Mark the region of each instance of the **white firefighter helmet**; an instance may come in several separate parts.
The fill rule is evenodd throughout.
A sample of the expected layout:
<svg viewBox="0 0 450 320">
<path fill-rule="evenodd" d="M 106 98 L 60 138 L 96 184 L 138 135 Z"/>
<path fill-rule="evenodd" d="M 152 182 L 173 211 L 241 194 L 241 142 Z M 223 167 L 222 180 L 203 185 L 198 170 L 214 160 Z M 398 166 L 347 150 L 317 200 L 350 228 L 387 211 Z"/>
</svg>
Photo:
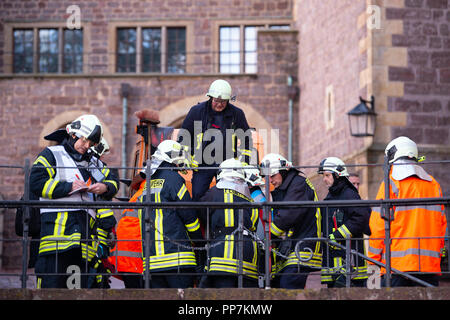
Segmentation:
<svg viewBox="0 0 450 320">
<path fill-rule="evenodd" d="M 92 147 L 91 148 L 92 151 L 100 157 L 105 154 L 109 153 L 110 148 L 109 145 L 104 137 L 102 137 L 101 142 L 96 145 Z"/>
<path fill-rule="evenodd" d="M 232 90 L 231 86 L 227 81 L 220 79 L 218 79 L 213 82 L 210 86 L 208 91 L 206 95 L 207 96 L 224 100 L 230 100 L 232 97 Z"/>
<path fill-rule="evenodd" d="M 71 123 L 66 126 L 66 130 L 69 135 L 74 134 L 79 138 L 83 137 L 91 141 L 95 144 L 99 144 L 103 135 L 103 129 L 101 124 L 97 116 L 90 114 L 80 116 Z"/>
<path fill-rule="evenodd" d="M 219 167 L 220 167 L 220 171 L 217 177 L 218 180 L 225 179 L 240 179 L 245 180 L 245 173 L 242 162 L 234 158 L 230 158 L 222 162 Z"/>
<path fill-rule="evenodd" d="M 387 146 L 385 150 L 385 155 L 388 156 L 389 163 L 393 163 L 395 161 L 400 158 L 408 158 L 413 160 L 418 161 L 418 151 L 417 144 L 409 138 L 404 136 L 400 136 L 400 137 L 393 139 Z"/>
<path fill-rule="evenodd" d="M 258 186 L 264 184 L 264 182 L 261 176 L 260 170 L 254 167 L 250 166 L 244 166 L 245 175 L 245 179 L 249 186 L 253 186 L 251 187 Z"/>
<path fill-rule="evenodd" d="M 188 154 L 188 149 L 186 146 L 182 145 L 176 141 L 172 140 L 164 140 L 158 145 L 157 149 L 153 155 L 152 154 L 152 159 L 164 161 L 178 165 L 184 167 L 190 167 L 189 155 Z"/>
<path fill-rule="evenodd" d="M 292 163 L 282 156 L 282 155 L 274 153 L 270 153 L 266 155 L 265 155 L 262 160 L 260 164 L 263 170 L 265 167 L 270 169 L 268 173 L 266 173 L 270 176 L 279 173 L 280 170 L 286 170 L 291 167 L 292 167 Z M 265 174 L 264 170 L 262 173 Z"/>
<path fill-rule="evenodd" d="M 191 167 L 190 158 L 187 147 L 173 140 L 163 140 L 158 146 L 156 150 L 152 156 L 150 160 L 146 165 L 140 172 L 141 177 L 145 178 L 148 165 L 150 167 L 150 175 L 152 175 L 159 167 L 163 162 L 173 163 L 174 164 L 181 167 Z M 183 169 L 184 172 L 187 169 Z"/>
<path fill-rule="evenodd" d="M 324 173 L 324 171 L 332 172 L 337 174 L 337 176 L 343 176 L 348 178 L 349 174 L 346 167 L 344 162 L 340 159 L 336 157 L 328 157 L 324 159 L 320 162 L 320 163 L 318 171 L 319 175 Z"/>
</svg>

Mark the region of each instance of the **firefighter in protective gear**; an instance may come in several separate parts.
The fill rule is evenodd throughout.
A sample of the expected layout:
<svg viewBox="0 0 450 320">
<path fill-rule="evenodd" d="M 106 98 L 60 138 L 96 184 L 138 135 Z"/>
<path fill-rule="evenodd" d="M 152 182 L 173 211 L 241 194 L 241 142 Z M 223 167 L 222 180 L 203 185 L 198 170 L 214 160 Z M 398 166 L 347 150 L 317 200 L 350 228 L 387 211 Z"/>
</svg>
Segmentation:
<svg viewBox="0 0 450 320">
<path fill-rule="evenodd" d="M 213 82 L 210 86 L 208 91 L 206 95 L 210 97 L 224 100 L 228 100 L 232 99 L 232 90 L 231 86 L 227 81 L 220 79 L 218 79 Z"/>
<path fill-rule="evenodd" d="M 200 224 L 195 209 L 185 208 L 181 209 L 175 208 L 155 208 L 149 211 L 150 216 L 145 218 L 146 209 L 139 209 L 138 214 L 141 224 L 141 232 L 143 240 L 144 273 L 148 267 L 151 274 L 151 288 L 182 288 L 193 287 L 195 279 L 193 275 L 185 275 L 185 273 L 194 273 L 197 265 L 196 258 L 192 245 L 201 246 L 203 237 L 200 228 Z M 179 202 L 190 202 L 191 198 L 183 179 L 178 171 L 189 164 L 189 156 L 185 147 L 172 140 L 164 140 L 158 146 L 147 165 L 151 167 L 146 169 L 141 173 L 144 177 L 149 170 L 151 174 L 151 187 L 149 191 L 146 185 L 138 201 L 145 202 L 150 191 L 152 203 Z M 147 221 L 151 224 L 149 234 L 145 233 Z M 146 247 L 149 243 L 150 256 L 145 257 Z"/>
<path fill-rule="evenodd" d="M 323 236 L 330 240 L 327 247 L 323 248 L 323 264 L 321 280 L 322 284 L 326 284 L 329 288 L 346 286 L 346 277 L 351 276 L 351 286 L 358 287 L 366 287 L 367 277 L 367 265 L 366 260 L 353 255 L 350 263 L 352 270 L 346 270 L 346 265 L 345 260 L 346 254 L 345 250 L 333 245 L 333 241 L 345 246 L 345 239 L 351 239 L 351 249 L 355 250 L 365 255 L 363 233 L 370 234 L 369 225 L 370 211 L 370 207 L 328 207 L 326 208 L 321 208 Z M 344 162 L 340 159 L 336 157 L 327 157 L 320 162 L 318 173 L 323 175 L 323 180 L 329 191 L 324 200 L 361 200 L 356 187 L 348 180 L 349 174 Z"/>
<path fill-rule="evenodd" d="M 321 237 L 321 216 L 319 208 L 300 207 L 302 208 L 273 208 L 273 219 L 271 225 L 272 246 L 277 247 L 278 253 L 272 269 L 275 277 L 273 287 L 292 289 L 303 289 L 309 273 L 322 266 L 322 257 L 320 241 L 313 239 Z M 292 163 L 279 154 L 270 153 L 263 158 L 260 165 L 262 172 L 275 188 L 271 193 L 273 201 L 318 201 L 316 193 L 312 184 L 301 172 L 292 167 Z"/>
<path fill-rule="evenodd" d="M 242 248 L 242 261 L 243 287 L 257 287 L 257 283 L 258 271 L 257 273 L 258 259 L 257 244 L 247 231 L 255 232 L 258 219 L 258 214 L 257 209 L 245 208 L 241 209 L 235 208 L 219 208 L 209 210 L 209 228 L 212 241 L 210 245 L 209 260 L 207 264 L 207 279 L 205 287 L 220 288 L 238 287 L 238 277 L 240 270 L 240 264 L 238 252 Z M 233 157 L 224 161 L 220 166 L 220 170 L 217 184 L 205 193 L 201 200 L 203 202 L 236 203 L 245 203 L 252 202 L 247 184 L 245 180 L 245 173 L 241 162 Z M 243 226 L 242 243 L 238 242 L 239 236 L 239 213 L 242 209 Z M 201 213 L 205 222 L 207 213 L 204 209 Z"/>
<path fill-rule="evenodd" d="M 33 165 L 30 176 L 30 190 L 44 202 L 49 200 L 62 201 L 95 201 L 97 196 L 112 197 L 117 191 L 115 183 L 108 181 L 108 175 L 109 169 L 105 168 L 105 174 L 101 176 L 103 180 L 99 181 L 92 175 L 92 171 L 89 167 L 91 158 L 87 150 L 101 141 L 103 129 L 96 115 L 82 115 L 66 127 L 67 134 L 58 145 L 45 148 L 39 155 Z M 39 255 L 35 268 L 38 282 L 37 288 L 66 288 L 67 275 L 52 275 L 56 273 L 65 274 L 69 266 L 74 265 L 79 267 L 82 273 L 90 272 L 85 270 L 86 260 L 90 263 L 94 261 L 99 251 L 104 252 L 103 248 L 107 246 L 108 234 L 116 223 L 112 210 L 108 209 L 60 208 L 41 208 L 41 237 L 39 249 Z M 81 276 L 81 287 L 87 287 L 87 277 Z"/>
<path fill-rule="evenodd" d="M 436 204 L 430 205 L 405 205 L 392 206 L 391 211 L 392 218 L 390 227 L 391 247 L 391 267 L 404 272 L 415 272 L 414 276 L 435 286 L 439 285 L 439 279 L 438 275 L 441 271 L 441 253 L 444 247 L 444 239 L 447 223 L 444 206 Z M 402 136 L 390 141 L 385 150 L 385 154 L 392 165 L 389 176 L 389 199 L 428 198 L 443 197 L 439 183 L 418 164 L 418 149 L 416 143 L 407 137 Z M 370 219 L 370 228 L 372 233 L 369 243 L 369 257 L 386 264 L 384 237 L 385 239 L 385 221 L 381 207 L 373 207 Z M 392 274 L 391 287 L 404 286 L 417 286 L 417 282 Z M 385 198 L 385 187 L 383 181 L 378 191 L 376 200 Z M 381 273 L 385 274 L 386 270 L 381 267 Z M 383 278 L 381 285 L 385 285 Z"/>
<path fill-rule="evenodd" d="M 217 174 L 219 165 L 226 159 L 242 157 L 244 162 L 250 163 L 252 140 L 252 135 L 244 113 L 241 109 L 230 103 L 232 99 L 232 90 L 230 85 L 227 81 L 220 79 L 214 81 L 210 86 L 206 95 L 209 99 L 192 107 L 183 122 L 178 135 L 178 141 L 183 144 L 189 147 L 192 159 L 192 167 L 199 167 L 199 169 L 194 170 L 192 180 L 192 193 L 194 201 L 198 201 L 205 193 L 209 188 L 212 181 Z M 214 167 L 211 169 L 201 169 L 206 167 Z M 241 142 L 238 150 L 238 139 Z"/>
</svg>

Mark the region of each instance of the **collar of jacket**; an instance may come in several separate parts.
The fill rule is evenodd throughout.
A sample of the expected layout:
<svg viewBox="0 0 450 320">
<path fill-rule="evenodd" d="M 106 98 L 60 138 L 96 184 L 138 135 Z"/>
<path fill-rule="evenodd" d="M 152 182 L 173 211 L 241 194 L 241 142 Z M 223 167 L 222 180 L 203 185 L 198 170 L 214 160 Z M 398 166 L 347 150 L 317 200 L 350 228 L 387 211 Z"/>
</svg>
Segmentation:
<svg viewBox="0 0 450 320">
<path fill-rule="evenodd" d="M 280 187 L 278 187 L 279 190 L 283 190 L 283 191 L 287 190 L 287 189 L 295 176 L 299 175 L 299 171 L 293 168 L 290 168 Z"/>
<path fill-rule="evenodd" d="M 62 143 L 61 143 L 66 151 L 72 158 L 76 163 L 83 162 L 83 161 L 87 163 L 91 159 L 87 151 L 85 154 L 80 154 L 79 152 L 75 150 L 74 145 L 74 144 L 77 140 L 73 140 L 73 142 L 71 137 L 66 137 L 68 138 L 64 139 Z"/>
<path fill-rule="evenodd" d="M 338 195 L 344 190 L 347 188 L 352 188 L 357 192 L 356 188 L 353 185 L 348 179 L 347 177 L 341 177 L 338 179 L 336 179 L 332 186 L 329 189 L 329 193 L 334 196 Z"/>
<path fill-rule="evenodd" d="M 249 199 L 251 199 L 251 195 L 247 184 L 244 180 L 236 179 L 230 179 L 222 178 L 224 179 L 220 179 L 215 186 L 219 189 L 230 189 L 235 191 L 245 196 Z"/>
<path fill-rule="evenodd" d="M 412 160 L 404 159 L 400 159 L 396 161 L 392 167 L 392 178 L 399 181 L 407 178 L 411 176 L 415 175 L 421 179 L 427 181 L 432 181 L 432 179 L 428 173 L 420 166 L 416 162 Z"/>
</svg>

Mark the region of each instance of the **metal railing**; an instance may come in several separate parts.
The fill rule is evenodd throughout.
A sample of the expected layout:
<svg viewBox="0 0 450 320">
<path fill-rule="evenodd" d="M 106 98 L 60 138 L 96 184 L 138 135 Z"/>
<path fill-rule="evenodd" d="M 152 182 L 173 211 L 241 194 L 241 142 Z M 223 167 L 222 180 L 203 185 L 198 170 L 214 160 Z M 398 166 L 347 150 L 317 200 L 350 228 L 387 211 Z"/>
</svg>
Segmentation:
<svg viewBox="0 0 450 320">
<path fill-rule="evenodd" d="M 11 241 L 21 242 L 22 248 L 22 273 L 17 275 L 21 277 L 22 288 L 26 288 L 28 276 L 37 274 L 29 273 L 28 266 L 29 257 L 28 250 L 30 243 L 39 239 L 29 239 L 29 225 L 31 208 L 64 208 L 95 209 L 110 208 L 114 210 L 120 210 L 129 209 L 142 210 L 143 216 L 143 230 L 146 234 L 145 239 L 147 243 L 143 245 L 143 252 L 147 267 L 143 274 L 144 288 L 150 288 L 152 274 L 149 267 L 151 233 L 156 231 L 150 218 L 150 211 L 156 208 L 160 209 L 207 208 L 207 221 L 205 229 L 204 247 L 189 247 L 194 251 L 205 250 L 208 258 L 213 240 L 209 226 L 209 221 L 211 209 L 237 209 L 239 213 L 238 225 L 234 232 L 238 236 L 237 242 L 237 257 L 239 262 L 237 268 L 238 288 L 242 288 L 246 276 L 243 265 L 243 251 L 245 241 L 256 241 L 264 261 L 264 267 L 258 270 L 259 287 L 270 289 L 274 275 L 271 269 L 273 255 L 286 259 L 282 254 L 271 248 L 273 243 L 281 240 L 270 239 L 271 209 L 276 208 L 325 208 L 327 215 L 329 207 L 382 207 L 382 215 L 385 220 L 385 243 L 391 243 L 390 224 L 393 218 L 390 211 L 393 206 L 434 205 L 444 205 L 448 208 L 450 201 L 450 197 L 403 199 L 390 199 L 388 195 L 384 200 L 296 201 L 279 202 L 275 201 L 229 203 L 207 202 L 152 202 L 151 197 L 147 197 L 145 202 L 102 201 L 88 202 L 54 201 L 29 200 L 29 183 L 30 161 L 26 158 L 24 166 L 0 166 L 0 168 L 22 168 L 24 173 L 24 200 L 0 200 L 0 208 L 22 208 L 24 213 L 23 226 L 23 235 L 21 239 L 0 239 L 0 243 Z M 376 261 L 356 250 L 352 249 L 351 242 L 359 240 L 367 241 L 367 238 L 354 238 L 345 240 L 345 245 L 335 242 L 331 242 L 327 237 L 298 239 L 293 249 L 300 261 L 307 262 L 300 258 L 297 248 L 300 241 L 319 241 L 323 246 L 324 250 L 329 250 L 329 245 L 345 250 L 345 267 L 341 272 L 346 275 L 345 286 L 350 288 L 352 273 L 352 257 L 359 257 L 370 262 L 375 265 L 386 269 L 385 282 L 387 287 L 391 287 L 391 274 L 398 274 L 423 286 L 433 286 L 415 276 L 421 272 L 408 273 L 392 268 L 390 246 L 386 246 L 386 264 Z M 244 209 L 257 209 L 263 211 L 264 239 L 259 239 L 254 231 L 244 227 L 243 221 Z M 389 195 L 389 170 L 391 166 L 387 161 L 383 164 L 384 170 L 385 194 Z M 127 273 L 115 273 L 105 272 L 99 274 L 107 277 L 111 276 L 132 275 Z M 184 245 L 179 243 L 186 239 L 170 239 L 165 236 L 164 241 L 170 241 L 179 246 Z M 265 190 L 267 195 L 270 189 L 268 179 L 266 179 Z M 182 274 L 202 276 L 204 274 L 195 272 Z M 151 185 L 151 175 L 147 174 L 147 185 Z M 449 253 L 448 235 L 446 235 L 446 249 Z M 92 276 L 92 273 L 84 272 L 80 276 Z M 442 274 L 450 274 L 450 270 L 442 270 Z M 441 162 L 435 160 L 432 164 L 447 163 L 447 161 Z M 93 239 L 81 239 L 82 242 L 89 242 Z M 129 239 L 121 239 L 120 241 L 136 241 Z M 331 267 L 324 264 L 323 268 Z M 157 275 L 166 274 L 161 272 Z"/>
</svg>

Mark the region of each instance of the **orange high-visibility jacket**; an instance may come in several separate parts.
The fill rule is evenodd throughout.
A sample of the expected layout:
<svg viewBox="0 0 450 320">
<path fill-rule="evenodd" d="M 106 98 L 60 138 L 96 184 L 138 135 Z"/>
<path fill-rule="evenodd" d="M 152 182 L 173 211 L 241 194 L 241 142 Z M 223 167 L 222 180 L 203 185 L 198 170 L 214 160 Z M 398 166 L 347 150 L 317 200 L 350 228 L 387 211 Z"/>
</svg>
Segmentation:
<svg viewBox="0 0 450 320">
<path fill-rule="evenodd" d="M 118 272 L 143 273 L 142 246 L 142 242 L 140 222 L 138 215 L 138 210 L 124 209 L 121 218 L 118 223 L 116 231 L 117 239 L 115 247 L 111 251 L 111 256 L 109 257 L 109 261 L 116 266 Z M 129 202 L 136 202 L 137 198 L 142 194 L 145 184 L 145 179 L 141 184 L 138 191 L 132 197 Z M 130 240 L 137 240 L 135 241 L 128 241 Z"/>
<path fill-rule="evenodd" d="M 441 251 L 444 247 L 444 238 L 447 224 L 444 205 L 410 205 L 394 206 L 394 219 L 391 223 L 391 267 L 404 272 L 411 271 L 429 272 L 440 273 Z M 395 180 L 392 176 L 392 168 L 390 174 L 390 199 L 420 198 L 433 198 L 442 197 L 441 187 L 432 176 L 428 175 L 430 181 L 424 180 L 415 175 L 411 175 L 401 180 Z M 385 263 L 385 221 L 381 217 L 381 207 L 374 207 L 371 214 L 370 222 L 371 236 L 369 240 L 369 249 L 368 254 L 370 258 Z M 384 199 L 385 186 L 383 181 L 378 191 L 376 199 Z M 385 274 L 385 268 L 380 271 Z"/>
</svg>

